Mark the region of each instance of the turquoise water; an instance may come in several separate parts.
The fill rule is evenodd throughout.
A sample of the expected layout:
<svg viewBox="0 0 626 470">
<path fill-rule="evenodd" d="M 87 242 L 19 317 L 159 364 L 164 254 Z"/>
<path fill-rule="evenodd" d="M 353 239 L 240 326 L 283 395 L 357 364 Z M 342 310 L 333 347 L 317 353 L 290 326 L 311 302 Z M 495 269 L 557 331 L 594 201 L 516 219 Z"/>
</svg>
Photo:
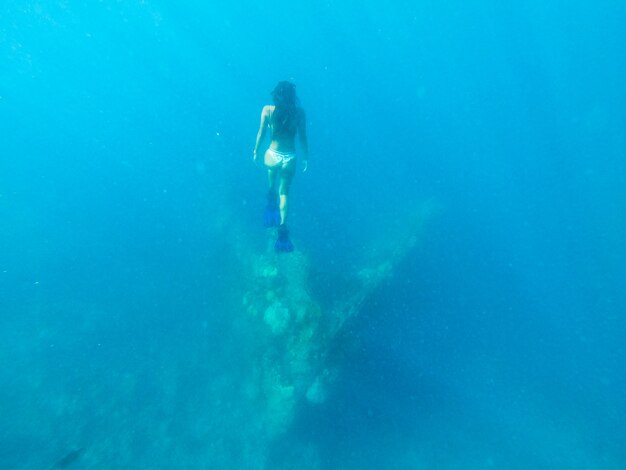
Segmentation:
<svg viewBox="0 0 626 470">
<path fill-rule="evenodd" d="M 626 221 L 626 103 L 625 4 L 620 2 L 532 1 L 510 6 L 491 0 L 475 5 L 464 2 L 170 2 L 141 0 L 6 0 L 0 7 L 0 433 L 0 468 L 381 468 L 626 468 L 626 347 Z M 295 176 L 289 226 L 298 252 L 278 258 L 272 254 L 273 233 L 261 227 L 266 177 L 251 159 L 260 113 L 278 79 L 293 80 L 308 117 L 310 171 Z"/>
</svg>

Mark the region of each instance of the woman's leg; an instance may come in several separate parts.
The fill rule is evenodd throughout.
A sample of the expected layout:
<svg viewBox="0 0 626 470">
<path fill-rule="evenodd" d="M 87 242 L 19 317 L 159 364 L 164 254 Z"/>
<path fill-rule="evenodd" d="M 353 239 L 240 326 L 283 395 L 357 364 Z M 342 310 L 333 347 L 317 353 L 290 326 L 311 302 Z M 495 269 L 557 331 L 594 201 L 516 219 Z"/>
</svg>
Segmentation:
<svg viewBox="0 0 626 470">
<path fill-rule="evenodd" d="M 295 173 L 295 162 L 293 159 L 282 166 L 279 175 L 279 198 L 280 202 L 279 206 L 280 212 L 280 225 L 285 225 L 288 206 L 288 195 L 292 179 Z"/>
<path fill-rule="evenodd" d="M 268 168 L 268 189 L 266 197 L 266 206 L 264 212 L 264 226 L 267 228 L 275 227 L 280 225 L 280 214 L 276 186 L 276 180 L 279 173 L 279 168 Z"/>
<path fill-rule="evenodd" d="M 276 191 L 276 179 L 278 172 L 279 174 L 279 169 L 275 168 L 268 168 L 268 184 L 269 192 L 271 193 L 275 193 Z"/>
</svg>

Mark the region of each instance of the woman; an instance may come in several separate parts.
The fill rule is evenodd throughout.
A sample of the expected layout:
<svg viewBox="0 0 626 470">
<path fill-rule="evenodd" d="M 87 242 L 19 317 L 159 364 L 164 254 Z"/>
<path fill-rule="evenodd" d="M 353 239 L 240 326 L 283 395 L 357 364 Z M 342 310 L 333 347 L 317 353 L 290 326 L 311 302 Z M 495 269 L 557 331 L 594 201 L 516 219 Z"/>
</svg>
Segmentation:
<svg viewBox="0 0 626 470">
<path fill-rule="evenodd" d="M 295 91 L 295 85 L 287 81 L 281 81 L 276 86 L 272 93 L 274 105 L 267 105 L 263 107 L 260 126 L 257 136 L 254 152 L 254 161 L 258 162 L 258 150 L 269 128 L 272 141 L 264 156 L 264 163 L 268 170 L 269 187 L 267 207 L 265 213 L 265 223 L 266 227 L 278 226 L 278 238 L 275 245 L 276 251 L 293 251 L 293 245 L 289 239 L 286 224 L 289 188 L 296 169 L 295 137 L 298 135 L 303 155 L 303 171 L 307 171 L 308 157 L 308 145 L 306 133 L 306 120 L 304 110 L 298 106 L 298 101 Z M 276 187 L 278 183 L 278 202 Z"/>
</svg>

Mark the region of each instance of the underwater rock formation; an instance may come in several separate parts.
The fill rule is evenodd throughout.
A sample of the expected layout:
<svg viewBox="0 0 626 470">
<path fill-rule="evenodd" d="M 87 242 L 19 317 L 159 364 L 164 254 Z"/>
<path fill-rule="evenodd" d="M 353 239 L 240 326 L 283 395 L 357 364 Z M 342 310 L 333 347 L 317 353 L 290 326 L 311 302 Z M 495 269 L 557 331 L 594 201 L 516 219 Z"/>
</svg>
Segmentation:
<svg viewBox="0 0 626 470">
<path fill-rule="evenodd" d="M 300 402 L 306 400 L 314 404 L 322 403 L 327 399 L 328 391 L 340 370 L 340 365 L 334 363 L 330 351 L 348 321 L 358 315 L 363 306 L 381 284 L 392 276 L 395 268 L 414 248 L 425 223 L 432 212 L 432 204 L 424 204 L 392 234 L 386 234 L 385 242 L 368 251 L 369 258 L 364 266 L 350 274 L 354 288 L 335 301 L 332 307 L 323 310 L 320 303 L 309 293 L 309 261 L 299 249 L 290 254 L 277 254 L 272 250 L 270 238 L 266 252 L 241 256 L 248 289 L 243 296 L 243 307 L 256 341 L 249 351 L 256 358 L 246 388 L 254 391 L 249 395 L 255 399 L 256 420 L 259 431 L 270 441 L 288 429 L 294 418 Z"/>
</svg>

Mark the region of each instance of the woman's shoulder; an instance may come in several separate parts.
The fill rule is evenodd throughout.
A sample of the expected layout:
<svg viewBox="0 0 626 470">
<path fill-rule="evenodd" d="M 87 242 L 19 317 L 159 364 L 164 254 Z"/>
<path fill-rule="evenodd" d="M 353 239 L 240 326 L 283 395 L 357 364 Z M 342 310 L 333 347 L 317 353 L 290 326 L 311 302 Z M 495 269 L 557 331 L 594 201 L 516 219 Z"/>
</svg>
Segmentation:
<svg viewBox="0 0 626 470">
<path fill-rule="evenodd" d="M 261 115 L 261 119 L 266 122 L 271 118 L 274 108 L 274 106 L 270 105 L 265 105 L 262 109 Z"/>
</svg>

